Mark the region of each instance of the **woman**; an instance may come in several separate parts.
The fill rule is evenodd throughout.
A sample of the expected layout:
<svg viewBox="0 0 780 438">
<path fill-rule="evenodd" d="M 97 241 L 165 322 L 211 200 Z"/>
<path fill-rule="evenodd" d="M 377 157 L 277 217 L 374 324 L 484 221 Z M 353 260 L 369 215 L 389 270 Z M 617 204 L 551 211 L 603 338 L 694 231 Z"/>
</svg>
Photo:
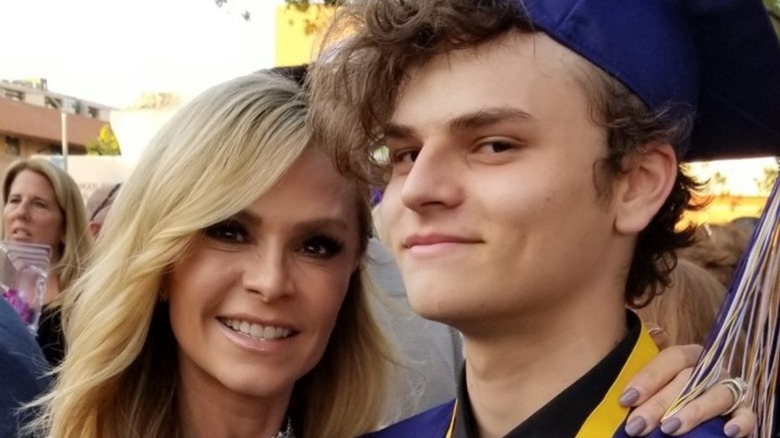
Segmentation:
<svg viewBox="0 0 780 438">
<path fill-rule="evenodd" d="M 45 400 L 45 413 L 36 425 L 42 433 L 54 437 L 300 436 L 313 437 L 347 437 L 366 432 L 375 425 L 382 398 L 387 348 L 367 308 L 362 258 L 371 229 L 366 190 L 338 175 L 318 147 L 310 144 L 304 122 L 308 104 L 294 83 L 263 73 L 239 78 L 206 91 L 178 113 L 152 141 L 133 175 L 122 187 L 98 240 L 94 264 L 68 293 L 66 328 L 70 347 L 53 392 Z"/>
<path fill-rule="evenodd" d="M 7 168 L 3 182 L 3 225 L 0 238 L 10 241 L 48 245 L 51 249 L 50 259 L 52 268 L 44 296 L 42 313 L 37 338 L 49 363 L 57 366 L 64 353 L 64 345 L 59 320 L 60 292 L 68 288 L 82 272 L 93 241 L 87 232 L 87 222 L 83 200 L 76 182 L 64 171 L 47 161 L 40 159 L 21 159 L 14 162 Z"/>
<path fill-rule="evenodd" d="M 704 344 L 717 316 L 718 311 L 726 294 L 726 287 L 704 268 L 689 260 L 680 258 L 671 273 L 669 286 L 646 306 L 635 310 L 645 323 L 657 344 L 661 346 L 692 344 Z"/>
</svg>

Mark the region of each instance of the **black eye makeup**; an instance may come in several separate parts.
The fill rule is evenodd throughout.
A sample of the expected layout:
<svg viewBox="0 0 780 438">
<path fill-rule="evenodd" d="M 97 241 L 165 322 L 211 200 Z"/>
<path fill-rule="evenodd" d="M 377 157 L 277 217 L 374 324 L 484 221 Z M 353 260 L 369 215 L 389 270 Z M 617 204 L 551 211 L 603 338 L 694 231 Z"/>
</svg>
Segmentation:
<svg viewBox="0 0 780 438">
<path fill-rule="evenodd" d="M 239 221 L 235 219 L 226 219 L 228 220 L 221 221 L 208 227 L 203 231 L 206 236 L 217 241 L 228 243 L 247 243 L 249 240 L 249 233 L 246 227 Z"/>
<path fill-rule="evenodd" d="M 321 233 L 317 234 L 313 234 L 304 238 L 300 246 L 299 251 L 304 254 L 319 259 L 329 259 L 335 257 L 343 251 L 344 247 L 344 242 L 337 238 L 324 234 Z"/>
</svg>

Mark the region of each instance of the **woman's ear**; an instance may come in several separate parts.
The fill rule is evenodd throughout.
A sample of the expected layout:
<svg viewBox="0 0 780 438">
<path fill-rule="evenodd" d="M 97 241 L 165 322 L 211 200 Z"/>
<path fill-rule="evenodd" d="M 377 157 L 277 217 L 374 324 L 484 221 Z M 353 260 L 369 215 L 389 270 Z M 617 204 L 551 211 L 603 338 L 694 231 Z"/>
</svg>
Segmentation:
<svg viewBox="0 0 780 438">
<path fill-rule="evenodd" d="M 670 144 L 666 143 L 649 147 L 630 158 L 631 164 L 628 173 L 621 178 L 615 190 L 614 202 L 616 215 L 614 225 L 617 232 L 625 234 L 636 234 L 645 229 L 655 215 L 666 201 L 676 181 L 678 170 L 678 164 L 675 151 Z"/>
</svg>

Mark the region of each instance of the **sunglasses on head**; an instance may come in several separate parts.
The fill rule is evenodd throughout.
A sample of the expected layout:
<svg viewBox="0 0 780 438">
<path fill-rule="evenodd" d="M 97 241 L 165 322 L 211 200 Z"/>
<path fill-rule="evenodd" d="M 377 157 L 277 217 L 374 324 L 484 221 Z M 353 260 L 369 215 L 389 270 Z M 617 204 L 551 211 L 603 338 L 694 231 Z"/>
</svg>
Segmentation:
<svg viewBox="0 0 780 438">
<path fill-rule="evenodd" d="M 113 199 L 114 196 L 121 186 L 121 183 L 115 185 L 108 193 L 107 195 L 94 211 L 91 216 L 90 221 L 94 221 L 96 217 L 100 212 L 106 208 Z"/>
</svg>

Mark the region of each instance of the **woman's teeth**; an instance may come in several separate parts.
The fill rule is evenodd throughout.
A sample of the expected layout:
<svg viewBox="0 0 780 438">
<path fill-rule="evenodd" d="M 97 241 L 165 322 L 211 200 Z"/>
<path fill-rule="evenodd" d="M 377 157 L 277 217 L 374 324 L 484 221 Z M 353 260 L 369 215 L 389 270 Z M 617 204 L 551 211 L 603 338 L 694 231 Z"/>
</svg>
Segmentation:
<svg viewBox="0 0 780 438">
<path fill-rule="evenodd" d="M 291 330 L 285 328 L 269 326 L 264 326 L 236 319 L 228 318 L 219 318 L 222 323 L 233 330 L 260 340 L 269 340 L 282 339 L 290 336 Z"/>
</svg>

